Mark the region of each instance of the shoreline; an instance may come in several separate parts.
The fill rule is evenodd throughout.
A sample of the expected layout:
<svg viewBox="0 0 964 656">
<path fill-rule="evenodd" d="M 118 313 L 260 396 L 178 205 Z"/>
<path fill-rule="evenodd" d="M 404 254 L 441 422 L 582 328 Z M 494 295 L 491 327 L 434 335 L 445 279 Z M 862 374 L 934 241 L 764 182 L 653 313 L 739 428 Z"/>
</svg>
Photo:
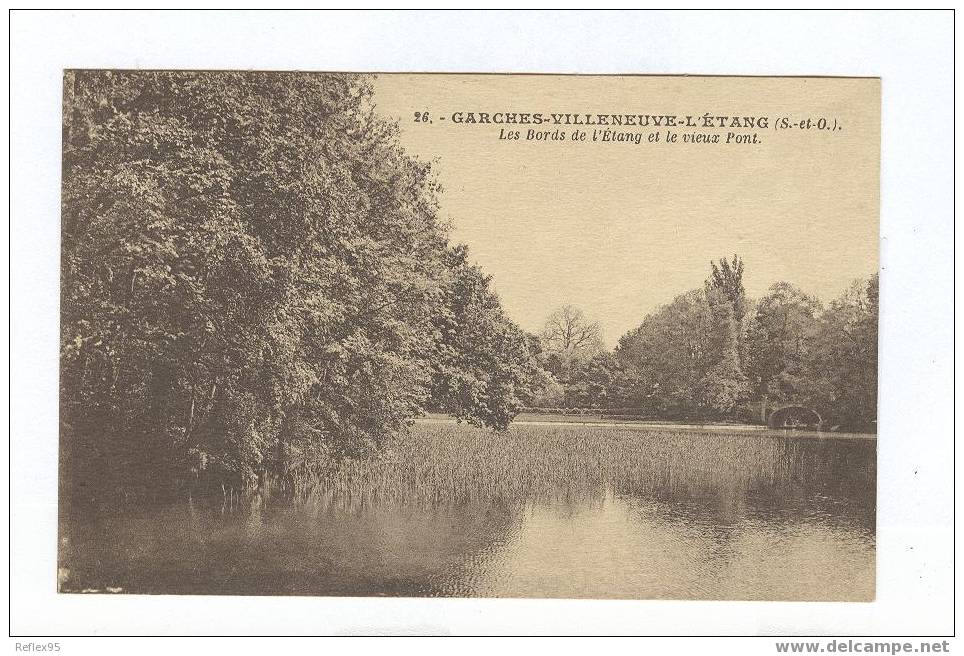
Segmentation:
<svg viewBox="0 0 964 656">
<path fill-rule="evenodd" d="M 665 429 L 698 432 L 696 431 L 727 433 L 751 433 L 769 437 L 786 437 L 829 440 L 877 440 L 876 433 L 861 433 L 776 429 L 770 429 L 765 426 L 748 424 L 713 424 L 677 423 L 662 421 L 631 420 L 615 421 L 588 419 L 569 420 L 571 416 L 560 415 L 561 420 L 543 419 L 519 419 L 512 422 L 509 429 L 518 426 L 569 426 L 619 429 L 623 430 L 640 431 L 655 429 Z M 459 424 L 454 417 L 432 414 L 414 419 L 416 424 Z"/>
</svg>

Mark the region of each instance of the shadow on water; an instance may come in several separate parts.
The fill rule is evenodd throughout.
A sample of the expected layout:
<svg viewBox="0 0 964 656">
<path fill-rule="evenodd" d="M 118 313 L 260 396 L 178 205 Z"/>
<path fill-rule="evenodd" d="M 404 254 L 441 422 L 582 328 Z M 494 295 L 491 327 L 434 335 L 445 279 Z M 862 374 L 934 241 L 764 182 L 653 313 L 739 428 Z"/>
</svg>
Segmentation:
<svg viewBox="0 0 964 656">
<path fill-rule="evenodd" d="M 89 523 L 72 522 L 66 535 L 65 562 L 70 562 L 70 577 L 88 588 L 106 591 L 109 587 L 129 592 L 184 594 L 323 595 L 375 596 L 388 595 L 423 596 L 432 594 L 432 578 L 487 549 L 512 523 L 511 513 L 501 507 L 347 507 L 314 501 L 304 504 L 270 504 L 222 514 L 219 506 L 194 503 L 133 515 L 103 517 Z"/>
<path fill-rule="evenodd" d="M 422 435 L 433 460 L 430 469 L 422 446 L 328 482 L 304 504 L 255 496 L 243 510 L 223 510 L 220 503 L 190 502 L 148 511 L 65 519 L 61 531 L 61 590 L 141 593 L 399 596 L 589 597 L 614 598 L 868 600 L 874 595 L 876 441 L 870 440 L 799 439 L 772 435 L 731 436 L 708 442 L 700 435 L 609 438 L 601 447 L 577 429 L 561 428 L 546 437 L 545 448 L 564 442 L 570 449 L 552 456 L 516 454 L 513 435 L 496 444 L 475 442 L 470 429 L 459 428 L 466 441 L 450 448 L 463 469 L 448 461 L 447 443 Z M 512 456 L 499 466 L 488 451 L 472 454 L 471 449 L 500 449 Z M 490 484 L 494 466 L 505 481 Z"/>
</svg>

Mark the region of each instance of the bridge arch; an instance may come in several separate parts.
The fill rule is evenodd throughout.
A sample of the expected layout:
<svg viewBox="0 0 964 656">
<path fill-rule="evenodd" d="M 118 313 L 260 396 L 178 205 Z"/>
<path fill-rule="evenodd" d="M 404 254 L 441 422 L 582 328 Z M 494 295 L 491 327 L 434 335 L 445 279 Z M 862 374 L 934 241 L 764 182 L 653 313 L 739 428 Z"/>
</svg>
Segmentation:
<svg viewBox="0 0 964 656">
<path fill-rule="evenodd" d="M 819 413 L 812 409 L 799 405 L 786 405 L 777 408 L 770 413 L 767 419 L 767 426 L 772 429 L 791 428 L 819 428 L 823 421 Z"/>
</svg>

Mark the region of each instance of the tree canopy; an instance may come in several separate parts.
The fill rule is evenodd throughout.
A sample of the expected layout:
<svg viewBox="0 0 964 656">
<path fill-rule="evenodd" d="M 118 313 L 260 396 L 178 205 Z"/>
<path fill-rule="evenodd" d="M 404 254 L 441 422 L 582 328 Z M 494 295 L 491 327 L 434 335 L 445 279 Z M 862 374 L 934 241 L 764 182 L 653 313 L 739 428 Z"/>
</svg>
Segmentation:
<svg viewBox="0 0 964 656">
<path fill-rule="evenodd" d="M 375 115 L 370 77 L 344 74 L 84 71 L 65 74 L 63 132 L 61 401 L 67 469 L 108 472 L 102 477 L 124 486 L 134 479 L 147 488 L 184 476 L 249 485 L 268 475 L 282 476 L 332 455 L 362 453 L 433 403 L 473 422 L 502 429 L 515 413 L 531 372 L 527 338 L 504 314 L 485 274 L 469 263 L 466 248 L 452 244 L 438 212 L 438 187 L 429 165 L 408 156 L 397 143 L 397 126 Z"/>
<path fill-rule="evenodd" d="M 565 305 L 549 315 L 540 334 L 542 352 L 551 372 L 562 380 L 568 380 L 574 367 L 581 367 L 602 351 L 602 342 L 601 329 L 598 323 L 587 319 L 581 309 L 571 305 Z"/>
<path fill-rule="evenodd" d="M 570 371 L 559 396 L 569 406 L 607 408 L 660 418 L 741 419 L 759 420 L 759 413 L 748 406 L 760 403 L 769 411 L 783 403 L 800 403 L 818 411 L 828 425 L 875 431 L 877 364 L 878 276 L 856 283 L 827 306 L 788 282 L 776 282 L 759 301 L 747 300 L 743 285 L 744 263 L 738 256 L 711 263 L 710 274 L 703 287 L 676 296 L 672 301 L 645 316 L 639 326 L 623 335 L 612 354 L 601 352 Z"/>
</svg>

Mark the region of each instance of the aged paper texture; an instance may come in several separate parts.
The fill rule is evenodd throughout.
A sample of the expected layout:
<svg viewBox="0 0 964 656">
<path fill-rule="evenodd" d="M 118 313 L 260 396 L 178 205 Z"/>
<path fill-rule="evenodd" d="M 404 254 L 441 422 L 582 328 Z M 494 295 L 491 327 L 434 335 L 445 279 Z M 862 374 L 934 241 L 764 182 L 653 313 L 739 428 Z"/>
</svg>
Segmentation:
<svg viewBox="0 0 964 656">
<path fill-rule="evenodd" d="M 880 79 L 872 78 L 403 74 L 71 70 L 64 75 L 59 590 L 64 593 L 192 594 L 870 601 L 875 594 Z"/>
</svg>

